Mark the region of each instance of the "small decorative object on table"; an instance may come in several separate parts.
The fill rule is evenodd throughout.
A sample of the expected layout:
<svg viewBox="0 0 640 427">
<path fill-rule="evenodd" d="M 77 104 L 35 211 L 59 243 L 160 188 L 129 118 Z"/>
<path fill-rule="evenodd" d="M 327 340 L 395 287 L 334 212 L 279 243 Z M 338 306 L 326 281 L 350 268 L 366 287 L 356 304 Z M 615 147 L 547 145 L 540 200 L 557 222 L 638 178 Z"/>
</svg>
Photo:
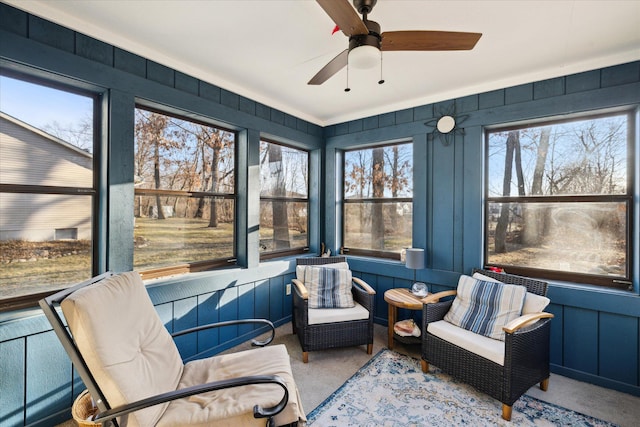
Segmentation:
<svg viewBox="0 0 640 427">
<path fill-rule="evenodd" d="M 394 333 L 402 337 L 411 337 L 409 336 L 417 337 L 421 337 L 421 331 L 420 329 L 413 319 L 409 319 L 405 320 L 399 321 L 394 324 Z"/>
<path fill-rule="evenodd" d="M 411 292 L 416 296 L 421 298 L 425 297 L 428 293 L 428 288 L 426 284 L 421 282 L 417 282 L 412 285 L 412 287 Z"/>
</svg>

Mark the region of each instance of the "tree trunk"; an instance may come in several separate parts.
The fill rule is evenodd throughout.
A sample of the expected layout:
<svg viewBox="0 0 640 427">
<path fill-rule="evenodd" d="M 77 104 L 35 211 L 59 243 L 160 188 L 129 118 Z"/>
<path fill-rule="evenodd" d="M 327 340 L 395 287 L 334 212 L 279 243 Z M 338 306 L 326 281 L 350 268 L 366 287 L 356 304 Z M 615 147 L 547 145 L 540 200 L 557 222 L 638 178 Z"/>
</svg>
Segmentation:
<svg viewBox="0 0 640 427">
<path fill-rule="evenodd" d="M 212 151 L 211 172 L 211 192 L 215 193 L 218 187 L 219 175 L 219 158 L 220 148 L 214 147 Z M 215 198 L 211 198 L 210 209 L 210 215 L 208 227 L 212 228 L 216 228 L 218 225 L 218 220 L 217 201 Z"/>
<path fill-rule="evenodd" d="M 400 187 L 399 180 L 400 173 L 399 168 L 399 151 L 397 146 L 393 146 L 392 153 L 393 153 L 392 162 L 392 197 L 396 198 Z M 398 216 L 396 206 L 393 206 L 389 213 L 390 217 L 391 226 L 393 231 L 397 230 L 397 224 Z"/>
<path fill-rule="evenodd" d="M 373 198 L 382 198 L 384 195 L 384 148 L 374 148 L 372 154 L 372 158 Z M 371 238 L 371 248 L 380 250 L 384 249 L 384 230 L 383 203 L 372 203 Z"/>
<path fill-rule="evenodd" d="M 200 144 L 200 156 L 202 160 L 201 182 L 202 182 L 201 188 L 203 192 L 208 190 L 209 184 L 209 178 L 206 173 L 206 158 L 204 148 L 204 144 Z M 199 198 L 195 214 L 194 215 L 195 218 L 203 218 L 204 216 L 205 198 Z"/>
<path fill-rule="evenodd" d="M 273 241 L 275 250 L 288 249 L 290 248 L 288 219 L 286 202 L 279 200 L 272 200 Z M 272 187 L 272 195 L 275 197 L 286 197 L 286 188 L 282 162 L 282 150 L 280 146 L 276 144 L 269 144 L 269 149 L 268 154 Z"/>
<path fill-rule="evenodd" d="M 522 243 L 528 245 L 532 245 L 539 244 L 541 239 L 546 233 L 545 229 L 546 219 L 546 210 L 542 209 L 533 210 L 528 208 L 523 212 L 524 218 L 524 226 L 523 230 Z M 550 131 L 551 127 L 543 127 L 540 137 L 537 150 L 536 161 L 532 182 L 531 195 L 543 195 L 542 186 L 547 155 L 549 147 Z"/>
<path fill-rule="evenodd" d="M 503 196 L 509 196 L 511 183 L 515 147 L 518 139 L 518 131 L 513 131 L 508 133 L 508 137 L 506 142 L 505 165 L 503 184 Z M 508 203 L 501 204 L 500 215 L 497 222 L 494 240 L 495 244 L 494 253 L 504 253 L 507 251 L 506 246 L 506 234 L 509 222 L 509 209 L 510 207 Z"/>
<path fill-rule="evenodd" d="M 154 157 L 154 174 L 155 188 L 159 190 L 161 185 L 160 174 L 160 168 L 159 141 L 155 140 Z M 157 219 L 165 219 L 163 211 L 162 206 L 160 195 L 156 195 L 156 203 Z"/>
</svg>

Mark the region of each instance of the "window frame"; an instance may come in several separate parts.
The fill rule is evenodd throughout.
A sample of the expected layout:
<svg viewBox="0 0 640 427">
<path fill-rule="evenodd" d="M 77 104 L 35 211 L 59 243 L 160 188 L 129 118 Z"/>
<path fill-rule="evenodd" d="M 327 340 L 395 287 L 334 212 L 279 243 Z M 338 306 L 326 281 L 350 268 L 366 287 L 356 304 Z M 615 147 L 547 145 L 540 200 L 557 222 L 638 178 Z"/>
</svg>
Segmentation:
<svg viewBox="0 0 640 427">
<path fill-rule="evenodd" d="M 161 109 L 142 100 L 137 100 L 134 107 L 134 114 L 137 109 L 193 123 L 199 125 L 214 128 L 234 135 L 234 180 L 233 193 L 224 193 L 161 189 L 150 189 L 134 188 L 134 197 L 141 196 L 175 197 L 182 198 L 210 198 L 218 200 L 232 200 L 234 207 L 234 219 L 232 244 L 233 252 L 231 256 L 200 261 L 186 262 L 140 270 L 136 270 L 143 280 L 154 279 L 173 275 L 207 271 L 225 267 L 236 264 L 238 249 L 238 216 L 237 207 L 238 197 L 237 193 L 238 185 L 237 173 L 238 163 L 238 150 L 239 132 L 221 125 L 213 120 L 209 121 L 205 118 L 197 117 L 191 117 L 188 112 L 171 108 Z M 134 264 L 131 269 L 136 269 Z"/>
<path fill-rule="evenodd" d="M 525 123 L 509 124 L 488 127 L 484 129 L 484 159 L 485 165 L 484 178 L 483 225 L 483 254 L 484 266 L 501 268 L 513 274 L 574 283 L 592 285 L 624 290 L 632 290 L 634 244 L 633 236 L 634 230 L 634 208 L 633 199 L 635 191 L 634 184 L 636 178 L 634 174 L 636 153 L 634 147 L 637 123 L 636 122 L 637 106 L 627 106 L 622 108 L 592 110 L 569 115 L 559 118 L 550 117 Z M 626 165 L 627 171 L 626 194 L 596 194 L 529 196 L 489 196 L 489 138 L 491 133 L 511 131 L 536 127 L 549 126 L 583 120 L 593 120 L 625 114 L 627 121 Z M 506 264 L 489 262 L 489 235 L 488 230 L 490 213 L 489 207 L 491 203 L 515 203 L 522 204 L 545 203 L 557 204 L 568 203 L 589 203 L 592 202 L 610 203 L 615 202 L 627 204 L 625 217 L 627 233 L 625 277 L 581 273 L 510 265 Z"/>
<path fill-rule="evenodd" d="M 102 159 L 104 138 L 102 134 L 102 115 L 103 93 L 97 89 L 86 87 L 81 87 L 61 77 L 53 75 L 47 72 L 1 66 L 0 75 L 27 83 L 86 97 L 92 99 L 92 172 L 93 182 L 91 187 L 77 187 L 19 184 L 8 184 L 0 183 L 0 193 L 54 195 L 85 196 L 91 197 L 91 276 L 95 276 L 103 271 L 104 260 L 101 256 L 104 252 L 105 238 L 102 232 L 101 215 L 105 201 L 99 192 L 106 177 Z M 30 293 L 13 297 L 0 298 L 0 312 L 10 311 L 36 307 L 39 300 L 75 284 L 74 282 L 54 290 Z"/>
<path fill-rule="evenodd" d="M 310 184 L 309 180 L 310 174 L 311 154 L 310 150 L 297 147 L 290 144 L 283 143 L 270 138 L 261 137 L 259 142 L 264 142 L 269 144 L 273 144 L 306 153 L 307 159 L 307 198 L 264 196 L 260 195 L 260 207 L 263 201 L 281 201 L 287 203 L 305 203 L 307 207 L 307 241 L 305 246 L 291 249 L 269 251 L 269 252 L 259 252 L 259 258 L 261 261 L 270 259 L 303 254 L 309 252 L 310 248 L 309 234 L 310 218 L 310 203 L 309 199 L 310 189 Z"/>
<path fill-rule="evenodd" d="M 340 253 L 342 254 L 395 260 L 402 261 L 402 252 L 385 251 L 369 249 L 348 247 L 344 244 L 346 233 L 346 210 L 348 204 L 355 204 L 362 203 L 366 204 L 405 203 L 411 203 L 412 207 L 414 197 L 388 197 L 376 198 L 372 197 L 360 198 L 347 198 L 345 193 L 346 153 L 351 152 L 391 147 L 398 145 L 403 145 L 410 144 L 412 149 L 412 169 L 414 168 L 413 149 L 414 140 L 410 139 L 404 139 L 400 140 L 388 141 L 369 145 L 350 148 L 342 150 L 341 156 L 341 180 L 340 187 L 342 204 L 341 215 L 341 240 Z M 414 186 L 413 177 L 412 172 L 412 195 Z M 413 208 L 412 209 L 412 224 L 413 222 Z M 411 239 L 413 242 L 413 229 Z"/>
</svg>

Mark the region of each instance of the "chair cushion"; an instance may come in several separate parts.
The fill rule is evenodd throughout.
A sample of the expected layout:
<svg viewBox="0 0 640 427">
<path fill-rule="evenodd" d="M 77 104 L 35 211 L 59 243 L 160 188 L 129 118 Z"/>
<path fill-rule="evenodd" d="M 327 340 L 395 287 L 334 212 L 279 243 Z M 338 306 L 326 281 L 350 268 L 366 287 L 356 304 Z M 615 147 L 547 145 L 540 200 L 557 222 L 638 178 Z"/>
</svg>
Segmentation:
<svg viewBox="0 0 640 427">
<path fill-rule="evenodd" d="M 498 282 L 479 280 L 463 274 L 458 281 L 457 294 L 450 309 L 445 316 L 444 320 L 462 328 L 495 339 L 504 340 L 504 332 L 502 328 L 510 321 L 520 316 L 524 302 L 526 291 L 525 286 L 509 285 Z"/>
<path fill-rule="evenodd" d="M 330 309 L 309 309 L 308 314 L 308 323 L 309 325 L 358 320 L 369 319 L 369 313 L 366 308 L 354 301 L 354 307 L 350 308 Z"/>
<path fill-rule="evenodd" d="M 260 404 L 264 407 L 274 406 L 281 398 L 283 392 L 281 386 L 266 384 L 230 388 L 189 397 L 171 402 L 157 426 L 161 427 L 190 425 L 197 426 L 233 427 L 238 426 L 265 426 L 265 420 L 253 418 L 253 405 Z M 285 346 L 281 344 L 272 346 L 216 356 L 187 363 L 178 388 L 183 388 L 204 383 L 249 375 L 278 375 L 286 382 L 290 400 L 284 410 L 275 417 L 275 425 L 282 425 L 306 420 L 290 367 L 290 359 Z"/>
<path fill-rule="evenodd" d="M 448 322 L 442 320 L 433 323 L 429 323 L 427 327 L 427 332 L 455 345 L 492 361 L 500 365 L 504 366 L 504 359 L 505 345 L 504 341 L 495 340 L 475 333 L 456 326 Z"/>
<path fill-rule="evenodd" d="M 315 266 L 319 266 L 327 268 L 345 269 L 349 270 L 349 266 L 347 262 L 340 262 L 336 263 L 333 263 L 317 265 Z M 296 268 L 296 278 L 302 282 L 304 283 L 304 275 L 305 267 L 309 266 L 307 265 L 297 265 Z"/>
<path fill-rule="evenodd" d="M 183 374 L 183 363 L 172 338 L 162 323 L 138 274 L 134 272 L 129 272 L 107 278 L 95 284 L 80 289 L 62 301 L 61 307 L 77 346 L 109 403 L 113 407 L 132 402 L 154 395 L 175 390 Z M 160 404 L 131 414 L 126 422 L 127 427 L 155 425 L 169 404 Z"/>
<path fill-rule="evenodd" d="M 527 291 L 522 309 L 522 315 L 542 312 L 547 307 L 550 302 L 550 299 L 544 296 L 535 294 Z M 473 278 L 480 280 L 502 283 L 500 281 L 488 276 L 483 275 L 477 272 L 473 274 Z"/>
<path fill-rule="evenodd" d="M 310 308 L 350 308 L 355 306 L 351 289 L 352 285 L 352 278 L 351 271 L 347 269 L 315 266 L 305 266 L 303 274 L 303 282 L 309 293 L 308 302 Z"/>
</svg>

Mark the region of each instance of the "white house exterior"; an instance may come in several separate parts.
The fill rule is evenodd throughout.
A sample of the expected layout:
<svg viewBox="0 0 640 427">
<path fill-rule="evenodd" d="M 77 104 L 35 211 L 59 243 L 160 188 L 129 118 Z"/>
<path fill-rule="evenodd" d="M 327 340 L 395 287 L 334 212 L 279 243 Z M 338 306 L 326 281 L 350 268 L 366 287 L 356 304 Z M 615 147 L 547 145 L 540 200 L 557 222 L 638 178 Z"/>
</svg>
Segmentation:
<svg viewBox="0 0 640 427">
<path fill-rule="evenodd" d="M 58 187 L 77 187 L 91 189 L 93 185 L 92 158 L 91 154 L 60 139 L 4 113 L 0 112 L 0 184 Z M 0 192 L 0 240 L 16 240 L 41 241 L 65 239 L 91 239 L 91 195 L 44 194 Z"/>
</svg>

